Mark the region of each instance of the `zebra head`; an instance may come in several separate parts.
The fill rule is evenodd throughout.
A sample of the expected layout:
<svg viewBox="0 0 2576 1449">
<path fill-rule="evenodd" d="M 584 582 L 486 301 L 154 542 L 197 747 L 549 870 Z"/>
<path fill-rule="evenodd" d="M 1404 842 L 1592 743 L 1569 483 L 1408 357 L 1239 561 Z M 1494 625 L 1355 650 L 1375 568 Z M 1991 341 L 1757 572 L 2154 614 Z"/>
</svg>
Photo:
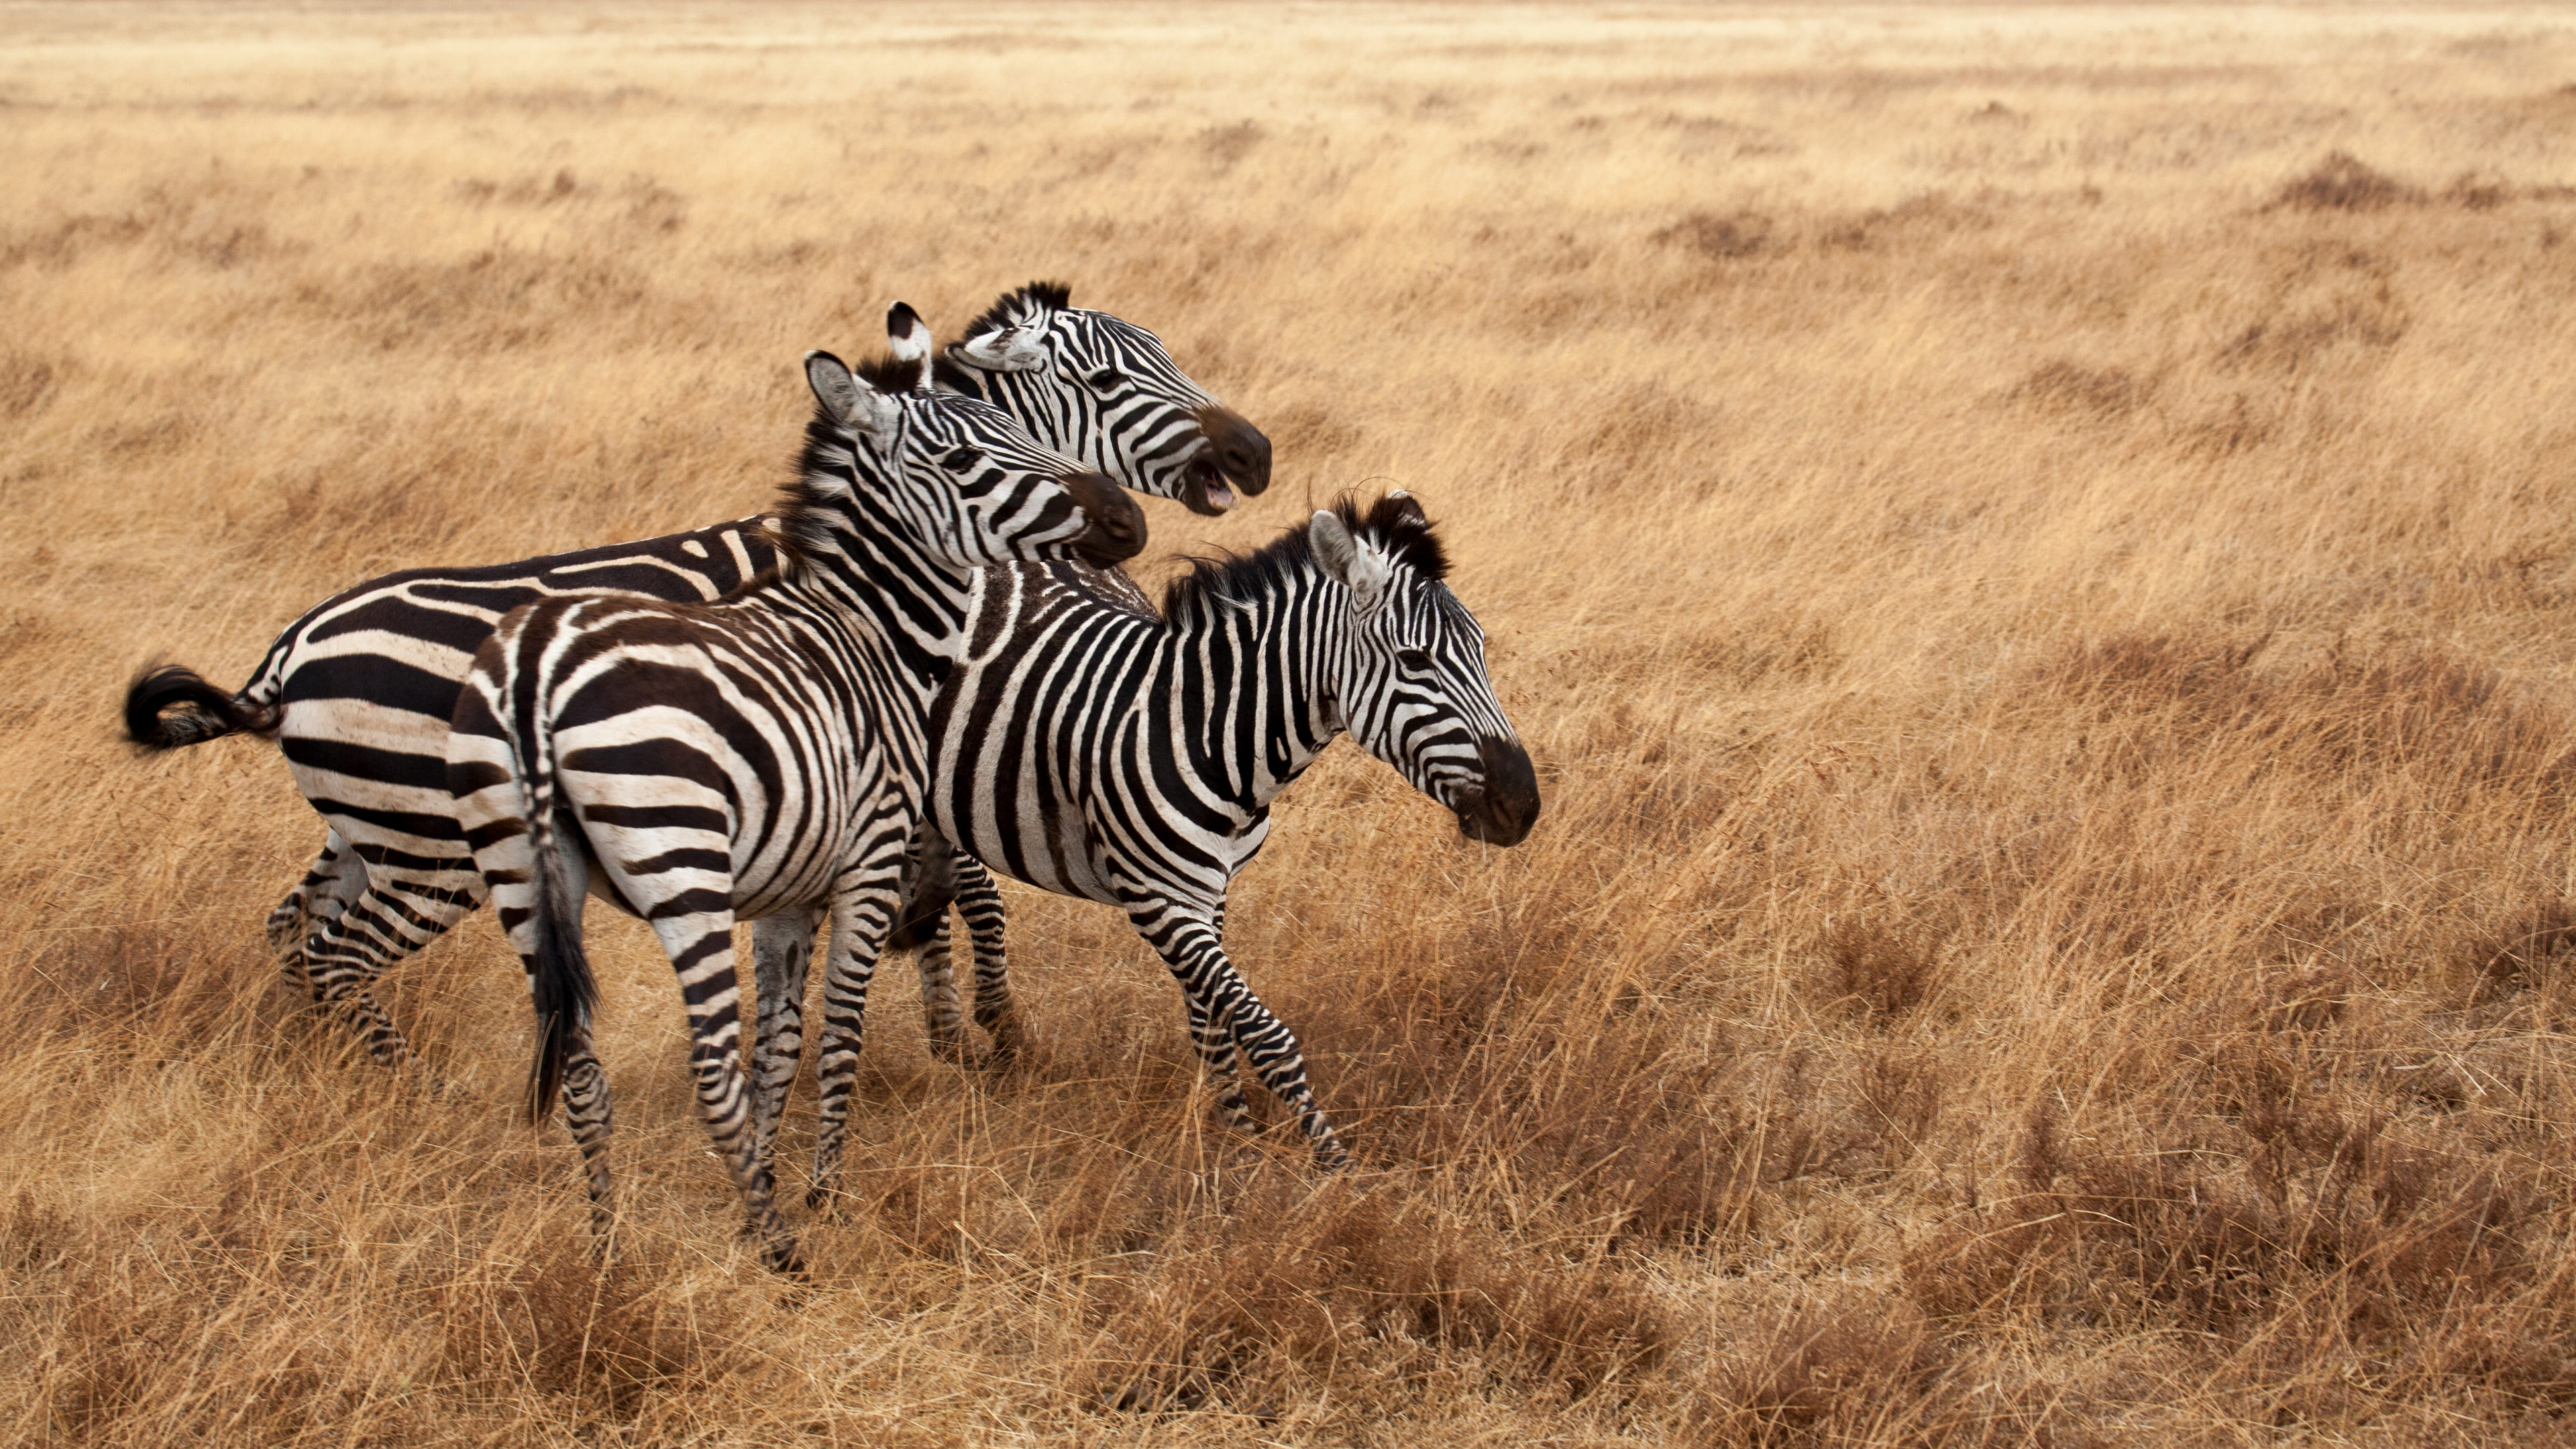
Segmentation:
<svg viewBox="0 0 2576 1449">
<path fill-rule="evenodd" d="M 1367 751 L 1396 768 L 1415 788 L 1455 812 L 1463 835 L 1505 847 L 1525 839 L 1539 815 L 1540 799 L 1531 762 L 1494 695 L 1485 664 L 1481 626 L 1443 581 L 1448 563 L 1425 515 L 1409 495 L 1399 490 L 1378 501 L 1364 517 L 1350 500 L 1313 516 L 1306 534 L 1309 550 L 1322 575 L 1339 585 L 1344 597 L 1325 606 L 1348 608 L 1347 639 L 1337 691 L 1347 730 Z"/>
<path fill-rule="evenodd" d="M 1268 486 L 1272 453 L 1268 439 L 1241 416 L 1222 406 L 1182 371 L 1152 332 L 1108 314 L 1069 306 L 1069 289 L 1062 284 L 1034 283 L 1003 296 L 946 349 L 937 372 L 941 385 L 997 403 L 1025 421 L 1045 442 L 1138 490 L 1182 502 L 1196 513 L 1215 515 Z"/>
<path fill-rule="evenodd" d="M 828 352 L 811 352 L 804 365 L 819 408 L 808 432 L 805 466 L 780 520 L 791 551 L 812 551 L 839 518 L 863 510 L 885 516 L 926 557 L 959 568 L 1078 555 L 1104 566 L 1136 556 L 1147 540 L 1143 512 L 1112 480 L 1040 445 L 1015 419 L 977 398 L 933 390 L 930 331 L 910 306 L 897 302 L 888 315 L 891 356 L 853 369 Z"/>
</svg>

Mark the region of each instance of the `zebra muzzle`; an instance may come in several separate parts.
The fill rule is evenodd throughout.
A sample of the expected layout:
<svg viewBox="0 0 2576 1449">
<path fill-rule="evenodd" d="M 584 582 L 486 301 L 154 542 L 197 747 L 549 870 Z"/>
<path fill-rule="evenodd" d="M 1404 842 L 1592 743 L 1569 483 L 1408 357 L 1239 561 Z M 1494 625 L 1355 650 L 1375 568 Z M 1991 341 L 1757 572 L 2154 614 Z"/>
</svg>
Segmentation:
<svg viewBox="0 0 2576 1449">
<path fill-rule="evenodd" d="M 1270 480 L 1271 446 L 1267 437 L 1240 415 L 1213 403 L 1194 413 L 1206 444 L 1185 468 L 1181 501 L 1194 512 L 1212 516 L 1225 512 L 1237 503 L 1237 494 L 1249 496 L 1264 492 Z"/>
<path fill-rule="evenodd" d="M 1540 813 L 1541 803 L 1532 763 L 1524 747 L 1514 738 L 1488 738 L 1477 741 L 1482 778 L 1477 788 L 1463 794 L 1454 808 L 1462 835 L 1479 842 L 1508 847 L 1526 840 Z"/>
<path fill-rule="evenodd" d="M 1061 480 L 1088 522 L 1085 532 L 1073 542 L 1074 550 L 1087 560 L 1105 567 L 1139 555 L 1145 546 L 1149 532 L 1143 511 L 1125 491 L 1103 474 L 1092 472 L 1066 476 Z"/>
</svg>

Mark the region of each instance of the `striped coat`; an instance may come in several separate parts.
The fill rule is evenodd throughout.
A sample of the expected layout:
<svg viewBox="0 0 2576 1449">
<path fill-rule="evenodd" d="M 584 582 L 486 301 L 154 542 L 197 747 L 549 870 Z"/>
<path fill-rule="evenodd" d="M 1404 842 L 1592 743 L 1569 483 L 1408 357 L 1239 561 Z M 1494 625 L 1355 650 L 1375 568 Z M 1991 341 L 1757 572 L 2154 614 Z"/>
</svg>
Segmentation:
<svg viewBox="0 0 2576 1449">
<path fill-rule="evenodd" d="M 737 919 L 821 908 L 830 924 L 816 1193 L 833 1181 L 875 957 L 894 918 L 926 786 L 925 716 L 960 624 L 969 570 L 978 565 L 1081 554 L 1103 564 L 1133 555 L 1145 541 L 1141 512 L 1111 482 L 1037 446 L 1008 417 L 980 402 L 930 391 L 927 331 L 900 305 L 890 323 L 899 355 L 856 378 L 828 353 L 807 359 L 818 404 L 799 481 L 779 516 L 780 568 L 712 605 L 593 595 L 548 599 L 513 611 L 480 650 L 457 703 L 447 746 L 447 776 L 475 863 L 528 974 L 540 1028 L 532 1109 L 560 1094 L 588 1167 L 594 1215 L 604 1234 L 612 1224 L 609 1088 L 589 1042 L 595 991 L 580 939 L 585 890 L 646 920 L 670 955 L 690 1023 L 697 1106 L 774 1267 L 796 1269 L 799 1249 L 778 1213 L 737 1050 L 741 1018 L 731 929 Z"/>
<path fill-rule="evenodd" d="M 268 917 L 268 934 L 290 984 L 341 1011 L 382 1062 L 409 1061 L 409 1044 L 367 988 L 377 976 L 445 932 L 483 898 L 444 783 L 444 744 L 459 680 L 501 616 L 519 605 L 572 592 L 611 591 L 676 602 L 714 601 L 775 562 L 757 517 L 654 539 L 479 568 L 414 569 L 364 583 L 315 606 L 278 637 L 247 684 L 231 693 L 178 666 L 147 671 L 128 689 L 127 734 L 148 748 L 169 749 L 244 731 L 276 737 L 300 790 L 327 822 L 326 842 L 304 877 Z M 1051 446 L 1129 485 L 1209 512 L 1268 483 L 1268 441 L 1183 374 L 1152 334 L 1107 314 L 1073 308 L 1063 286 L 1038 283 L 1003 296 L 939 359 L 938 375 L 951 390 L 993 401 Z M 763 922 L 755 933 L 767 1037 L 798 1041 L 799 1002 L 816 919 L 792 914 Z M 957 900 L 977 938 L 980 1015 L 1001 1023 L 1002 910 L 989 878 L 967 862 Z M 933 1041 L 950 1055 L 963 1053 L 962 1029 L 947 976 L 944 917 L 924 954 Z M 786 1082 L 763 1083 L 769 1119 Z"/>
<path fill-rule="evenodd" d="M 1295 1112 L 1322 1161 L 1339 1162 L 1343 1151 L 1309 1089 L 1296 1037 L 1250 990 L 1223 949 L 1226 888 L 1267 840 L 1270 802 L 1343 732 L 1456 816 L 1467 838 L 1507 846 L 1526 838 L 1540 807 L 1532 764 L 1491 691 L 1478 624 L 1445 584 L 1446 557 L 1417 504 L 1399 492 L 1363 512 L 1347 502 L 1245 558 L 1201 565 L 1167 592 L 1161 617 L 1122 604 L 1079 563 L 1024 565 L 981 573 L 969 606 L 965 659 L 941 690 L 932 718 L 935 825 L 989 867 L 1039 887 L 1118 907 L 1180 982 L 1190 1032 L 1232 1123 L 1251 1125 L 1233 1065 L 1239 1051 L 1271 1093 Z"/>
</svg>

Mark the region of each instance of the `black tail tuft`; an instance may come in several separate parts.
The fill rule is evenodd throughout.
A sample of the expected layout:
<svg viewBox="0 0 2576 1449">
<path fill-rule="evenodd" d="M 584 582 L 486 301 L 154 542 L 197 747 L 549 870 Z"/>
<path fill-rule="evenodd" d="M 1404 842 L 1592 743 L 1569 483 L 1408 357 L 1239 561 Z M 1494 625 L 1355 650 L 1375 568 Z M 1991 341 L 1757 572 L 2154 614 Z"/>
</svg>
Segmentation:
<svg viewBox="0 0 2576 1449">
<path fill-rule="evenodd" d="M 123 710 L 127 737 L 135 744 L 154 751 L 174 749 L 244 731 L 267 734 L 278 725 L 274 711 L 253 706 L 179 665 L 146 666 L 129 685 Z"/>
</svg>

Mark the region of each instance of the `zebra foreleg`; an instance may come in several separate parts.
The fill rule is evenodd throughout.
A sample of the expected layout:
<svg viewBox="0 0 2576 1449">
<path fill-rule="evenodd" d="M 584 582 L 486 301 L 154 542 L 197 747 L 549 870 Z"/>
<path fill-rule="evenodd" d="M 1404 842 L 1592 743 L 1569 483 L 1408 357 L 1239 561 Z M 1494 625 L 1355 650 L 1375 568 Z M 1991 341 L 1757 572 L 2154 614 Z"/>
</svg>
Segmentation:
<svg viewBox="0 0 2576 1449">
<path fill-rule="evenodd" d="M 927 1046 L 939 1060 L 962 1063 L 966 1058 L 965 1030 L 952 966 L 949 908 L 957 893 L 959 867 L 974 863 L 942 838 L 935 826 L 925 821 L 920 824 L 906 866 L 901 910 L 884 943 L 884 951 L 916 950 Z"/>
<path fill-rule="evenodd" d="M 761 1161 L 774 1166 L 772 1146 L 783 1108 L 801 1060 L 803 1002 L 820 910 L 800 907 L 759 919 L 753 926 L 756 1020 L 753 1050 L 753 1122 Z"/>
<path fill-rule="evenodd" d="M 1229 1023 L 1213 1019 L 1207 1002 L 1183 983 L 1185 1023 L 1188 1036 L 1201 1059 L 1202 1075 L 1216 1093 L 1216 1106 L 1229 1128 L 1249 1135 L 1258 1132 L 1259 1125 L 1252 1115 L 1237 1072 L 1236 1051 Z"/>
<path fill-rule="evenodd" d="M 1008 981 L 1005 937 L 1006 917 L 998 887 L 984 865 L 961 852 L 957 856 L 954 906 L 965 918 L 972 943 L 974 962 L 973 1020 L 992 1043 L 989 1053 L 971 1065 L 996 1070 L 1008 1068 L 1029 1044 L 1017 1016 Z M 919 964 L 927 1036 L 933 1053 L 945 1061 L 969 1061 L 954 971 L 949 923 L 943 917 L 920 949 Z"/>
<path fill-rule="evenodd" d="M 1157 950 L 1180 983 L 1190 1007 L 1191 1028 L 1204 1062 L 1220 1069 L 1220 1101 L 1231 1122 L 1244 1102 L 1222 1042 L 1239 1051 L 1273 1097 L 1294 1111 L 1321 1167 L 1338 1170 L 1350 1160 L 1313 1096 L 1294 1034 L 1251 991 L 1224 953 L 1217 918 L 1201 918 L 1159 906 L 1143 906 L 1130 911 L 1139 933 Z"/>
<path fill-rule="evenodd" d="M 974 960 L 973 1018 L 993 1045 L 983 1065 L 997 1069 L 1009 1067 L 1029 1044 L 1009 988 L 1005 942 L 1006 915 L 997 883 L 980 861 L 962 852 L 958 852 L 956 906 L 965 920 L 972 941 Z"/>
<path fill-rule="evenodd" d="M 819 1208 L 835 1190 L 862 1042 L 868 991 L 876 963 L 901 903 L 899 859 L 862 872 L 854 871 L 833 902 L 831 939 L 823 996 L 823 1029 L 818 1053 L 819 1103 L 815 1166 L 807 1204 Z"/>
<path fill-rule="evenodd" d="M 916 963 L 920 980 L 925 1038 L 930 1053 L 939 1060 L 963 1064 L 968 1056 L 963 1013 L 953 966 L 950 924 L 943 912 L 919 946 Z"/>
</svg>

